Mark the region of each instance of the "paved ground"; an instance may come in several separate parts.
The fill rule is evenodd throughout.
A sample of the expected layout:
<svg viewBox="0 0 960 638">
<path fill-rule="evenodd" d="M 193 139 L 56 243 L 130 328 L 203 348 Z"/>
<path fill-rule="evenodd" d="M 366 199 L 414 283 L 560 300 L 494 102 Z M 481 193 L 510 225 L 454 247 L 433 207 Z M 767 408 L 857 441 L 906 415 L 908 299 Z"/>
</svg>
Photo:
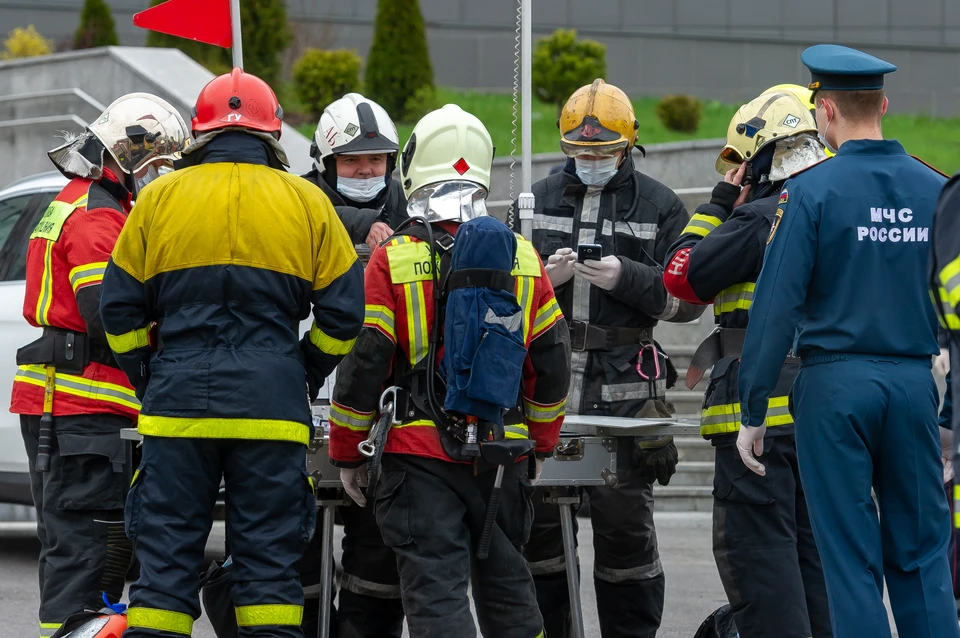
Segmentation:
<svg viewBox="0 0 960 638">
<path fill-rule="evenodd" d="M 710 522 L 708 514 L 665 514 L 657 516 L 662 558 L 666 570 L 667 588 L 663 625 L 658 638 L 691 638 L 702 620 L 725 600 L 713 561 L 710 543 Z M 6 638 L 34 638 L 36 634 L 35 613 L 38 603 L 36 584 L 36 560 L 38 545 L 30 523 L 0 523 L 0 613 L 4 626 L 0 633 Z M 599 636 L 592 581 L 587 578 L 582 587 L 586 633 L 591 638 Z M 588 520 L 581 519 L 580 531 L 582 570 L 585 575 L 592 572 L 593 553 L 590 539 L 591 528 Z M 194 636 L 198 638 L 216 638 L 205 617 L 195 624 Z M 212 554 L 222 547 L 222 527 L 214 529 L 208 549 Z"/>
</svg>

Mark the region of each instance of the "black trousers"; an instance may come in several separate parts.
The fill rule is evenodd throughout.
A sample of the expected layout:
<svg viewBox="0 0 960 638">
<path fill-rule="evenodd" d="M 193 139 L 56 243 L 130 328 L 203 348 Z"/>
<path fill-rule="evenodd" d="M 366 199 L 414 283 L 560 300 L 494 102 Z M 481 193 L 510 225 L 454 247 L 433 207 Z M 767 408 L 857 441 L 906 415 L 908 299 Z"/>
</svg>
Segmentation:
<svg viewBox="0 0 960 638">
<path fill-rule="evenodd" d="M 620 482 L 616 487 L 586 488 L 590 499 L 590 513 L 593 526 L 595 558 L 594 582 L 602 638 L 654 638 L 660 625 L 664 601 L 665 580 L 659 555 L 653 517 L 652 485 L 635 470 L 619 472 Z M 538 489 L 534 498 L 536 508 L 532 534 L 524 552 L 535 580 L 540 610 L 545 622 L 547 637 L 564 638 L 570 635 L 570 602 L 567 587 L 559 507 L 543 503 L 544 490 Z"/>
<path fill-rule="evenodd" d="M 384 541 L 396 554 L 409 633 L 419 638 L 475 637 L 476 633 L 467 595 L 470 582 L 482 634 L 499 638 L 538 638 L 543 631 L 533 580 L 521 553 L 521 547 L 528 537 L 533 513 L 526 461 L 507 468 L 502 483 L 502 494 L 488 559 L 480 561 L 475 555 L 495 474 L 491 469 L 474 476 L 473 466 L 407 455 L 388 454 L 383 457 L 383 473 L 374 496 L 376 517 Z"/>
<path fill-rule="evenodd" d="M 825 582 L 800 480 L 795 439 L 792 434 L 767 438 L 761 461 L 766 469 L 766 477 L 760 477 L 745 467 L 735 445 L 725 445 L 716 449 L 713 522 L 713 548 L 719 574 L 732 609 L 741 638 L 827 638 L 832 634 Z"/>
<path fill-rule="evenodd" d="M 103 607 L 102 596 L 104 592 L 113 604 L 122 597 L 126 574 L 132 560 L 132 545 L 124 535 L 123 508 L 132 470 L 129 449 L 120 438 L 120 429 L 133 426 L 130 419 L 117 414 L 57 416 L 49 472 L 37 473 L 35 465 L 40 424 L 39 416 L 21 416 L 21 430 L 29 463 L 32 495 L 35 502 L 41 550 L 39 564 L 40 606 L 39 615 L 42 635 L 51 635 L 68 616 L 84 610 L 97 610 Z"/>
</svg>

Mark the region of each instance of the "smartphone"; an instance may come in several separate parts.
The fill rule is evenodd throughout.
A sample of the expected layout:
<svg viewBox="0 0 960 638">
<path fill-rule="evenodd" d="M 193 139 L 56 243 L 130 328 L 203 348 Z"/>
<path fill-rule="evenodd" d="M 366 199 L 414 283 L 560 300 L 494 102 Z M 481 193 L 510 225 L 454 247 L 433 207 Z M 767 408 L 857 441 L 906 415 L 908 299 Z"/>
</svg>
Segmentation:
<svg viewBox="0 0 960 638">
<path fill-rule="evenodd" d="M 580 244 L 577 249 L 578 263 L 582 263 L 586 260 L 601 260 L 603 256 L 602 246 L 598 244 Z"/>
</svg>

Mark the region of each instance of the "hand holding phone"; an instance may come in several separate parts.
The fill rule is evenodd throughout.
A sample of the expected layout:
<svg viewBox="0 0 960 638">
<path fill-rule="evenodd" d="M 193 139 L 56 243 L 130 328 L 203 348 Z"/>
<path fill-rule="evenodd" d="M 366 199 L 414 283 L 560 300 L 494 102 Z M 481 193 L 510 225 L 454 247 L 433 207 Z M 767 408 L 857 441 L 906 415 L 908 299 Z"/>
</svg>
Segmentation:
<svg viewBox="0 0 960 638">
<path fill-rule="evenodd" d="M 603 250 L 601 245 L 597 244 L 579 244 L 577 250 L 577 261 L 582 264 L 587 260 L 593 260 L 600 261 L 603 256 Z"/>
</svg>

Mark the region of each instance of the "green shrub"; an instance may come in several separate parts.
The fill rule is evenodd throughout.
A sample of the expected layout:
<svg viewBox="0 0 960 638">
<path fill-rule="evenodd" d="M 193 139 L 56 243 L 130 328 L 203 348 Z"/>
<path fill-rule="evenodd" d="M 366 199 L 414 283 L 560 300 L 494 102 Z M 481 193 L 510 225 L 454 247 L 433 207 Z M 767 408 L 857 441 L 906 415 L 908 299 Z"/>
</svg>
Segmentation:
<svg viewBox="0 0 960 638">
<path fill-rule="evenodd" d="M 380 104 L 392 118 L 400 120 L 407 119 L 405 109 L 408 101 L 423 87 L 434 88 L 433 73 L 427 44 L 424 24 L 418 0 L 379 0 L 375 21 L 373 40 L 366 66 L 366 96 Z"/>
<path fill-rule="evenodd" d="M 280 74 L 281 55 L 291 41 L 284 0 L 241 0 L 241 24 L 244 61 L 244 70 L 261 78 L 275 87 Z M 219 75 L 229 72 L 232 68 L 232 50 L 226 49 L 152 31 L 147 35 L 147 46 L 177 48 L 207 68 L 213 73 Z M 154 6 L 166 0 L 150 0 L 150 5 Z"/>
<path fill-rule="evenodd" d="M 29 25 L 26 29 L 18 27 L 11 31 L 8 37 L 4 42 L 4 49 L 0 54 L 0 59 L 6 60 L 47 55 L 53 51 L 53 43 L 38 33 L 33 25 Z"/>
<path fill-rule="evenodd" d="M 686 95 L 668 95 L 661 100 L 656 109 L 657 116 L 663 125 L 669 130 L 686 133 L 692 133 L 698 130 L 703 111 L 703 104 L 699 99 Z"/>
<path fill-rule="evenodd" d="M 119 45 L 119 41 L 115 27 L 115 23 L 110 8 L 104 0 L 85 0 L 81 13 L 79 25 L 74 35 L 73 45 L 75 49 L 82 49 L 98 47 Z"/>
<path fill-rule="evenodd" d="M 592 40 L 577 41 L 576 30 L 557 29 L 550 37 L 539 39 L 536 43 L 531 64 L 532 68 L 531 79 L 534 91 L 541 100 L 556 105 L 559 112 L 573 92 L 582 86 L 590 84 L 597 78 L 603 78 L 607 71 L 605 46 Z"/>
<path fill-rule="evenodd" d="M 440 101 L 435 89 L 429 86 L 423 86 L 415 91 L 408 99 L 404 107 L 404 115 L 401 121 L 408 124 L 414 124 L 428 113 L 441 107 Z"/>
<path fill-rule="evenodd" d="M 355 51 L 343 49 L 331 51 L 316 49 L 307 49 L 301 58 L 294 64 L 293 73 L 296 95 L 309 114 L 318 119 L 327 105 L 347 93 L 359 91 L 360 87 L 359 73 L 363 61 Z"/>
</svg>

